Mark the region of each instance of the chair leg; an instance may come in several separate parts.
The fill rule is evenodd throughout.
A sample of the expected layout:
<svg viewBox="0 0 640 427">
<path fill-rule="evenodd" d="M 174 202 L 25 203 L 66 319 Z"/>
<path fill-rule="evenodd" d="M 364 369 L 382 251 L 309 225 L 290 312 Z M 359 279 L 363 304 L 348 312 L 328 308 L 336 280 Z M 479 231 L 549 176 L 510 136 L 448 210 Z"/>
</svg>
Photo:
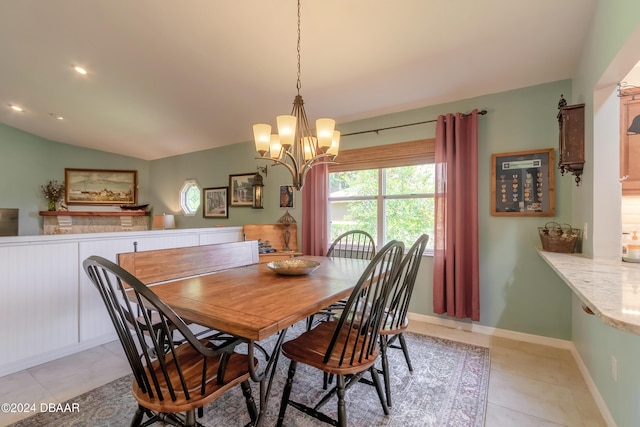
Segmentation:
<svg viewBox="0 0 640 427">
<path fill-rule="evenodd" d="M 196 418 L 195 409 L 193 410 L 187 411 L 185 415 L 185 419 L 184 426 L 187 427 L 195 427 L 196 425 Z"/>
<path fill-rule="evenodd" d="M 333 383 L 333 379 L 334 375 L 332 374 L 330 374 L 324 373 L 324 377 L 323 381 L 324 381 L 323 385 L 323 389 L 327 389 L 329 385 Z"/>
<path fill-rule="evenodd" d="M 130 425 L 132 427 L 138 427 L 140 426 L 145 413 L 145 409 L 140 405 L 138 405 L 138 408 L 135 413 Z"/>
<path fill-rule="evenodd" d="M 409 354 L 407 345 L 404 337 L 402 333 L 400 333 L 398 337 L 401 345 L 402 350 L 404 354 L 406 362 L 407 362 L 408 368 L 410 372 L 413 372 L 413 370 Z"/>
<path fill-rule="evenodd" d="M 314 316 L 313 314 L 308 317 L 307 316 L 306 322 L 306 326 L 308 332 L 312 328 L 314 317 Z"/>
<path fill-rule="evenodd" d="M 380 335 L 380 353 L 382 365 L 382 370 L 384 382 L 386 398 L 386 403 L 389 408 L 392 406 L 389 366 L 387 354 L 387 343 L 388 345 L 387 337 L 383 335 Z"/>
<path fill-rule="evenodd" d="M 241 382 L 241 388 L 246 401 L 247 410 L 248 410 L 250 418 L 252 423 L 255 423 L 258 417 L 258 414 L 256 405 L 252 395 L 252 391 L 250 385 L 248 381 Z"/>
<path fill-rule="evenodd" d="M 337 385 L 337 389 L 336 389 L 338 400 L 337 404 L 338 422 L 338 427 L 346 427 L 347 425 L 346 405 L 345 400 L 345 380 L 343 375 L 337 375 L 336 381 Z"/>
<path fill-rule="evenodd" d="M 368 369 L 369 370 L 378 395 L 385 415 L 389 415 L 390 412 L 385 400 L 383 392 L 382 387 L 378 373 L 374 366 Z"/>
<path fill-rule="evenodd" d="M 283 392 L 279 414 L 277 422 L 277 427 L 282 427 L 285 414 L 289 401 L 294 377 L 296 372 L 297 362 L 292 360 L 289 366 L 288 375 Z"/>
</svg>

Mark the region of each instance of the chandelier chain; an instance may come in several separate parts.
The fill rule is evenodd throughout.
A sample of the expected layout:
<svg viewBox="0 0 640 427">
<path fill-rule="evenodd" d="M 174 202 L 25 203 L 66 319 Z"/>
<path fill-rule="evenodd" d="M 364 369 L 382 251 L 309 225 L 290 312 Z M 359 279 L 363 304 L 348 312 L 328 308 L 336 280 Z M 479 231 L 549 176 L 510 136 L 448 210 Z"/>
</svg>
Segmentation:
<svg viewBox="0 0 640 427">
<path fill-rule="evenodd" d="M 300 0 L 298 0 L 297 5 L 297 82 L 296 86 L 299 96 L 301 87 L 301 64 L 300 66 L 301 58 L 301 53 L 300 55 L 301 50 L 300 46 L 301 34 L 301 7 Z"/>
<path fill-rule="evenodd" d="M 299 191 L 303 188 L 306 175 L 315 165 L 334 164 L 339 148 L 340 131 L 335 130 L 335 120 L 328 118 L 316 119 L 315 137 L 312 133 L 304 107 L 304 102 L 300 94 L 301 84 L 301 0 L 297 0 L 297 92 L 290 115 L 280 115 L 276 117 L 278 129 L 278 134 L 271 134 L 272 126 L 267 124 L 257 124 L 253 126 L 256 149 L 260 155 L 259 159 L 272 161 L 276 164 L 284 166 L 291 174 L 294 188 Z"/>
</svg>

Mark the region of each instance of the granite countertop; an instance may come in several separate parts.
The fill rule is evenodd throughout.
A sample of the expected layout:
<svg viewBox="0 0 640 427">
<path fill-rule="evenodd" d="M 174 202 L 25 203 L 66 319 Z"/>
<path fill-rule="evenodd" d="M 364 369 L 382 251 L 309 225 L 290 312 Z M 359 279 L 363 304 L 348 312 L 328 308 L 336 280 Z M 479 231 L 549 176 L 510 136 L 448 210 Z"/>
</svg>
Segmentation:
<svg viewBox="0 0 640 427">
<path fill-rule="evenodd" d="M 640 335 L 640 263 L 631 263 L 615 260 L 589 259 L 579 254 L 554 253 L 538 250 L 539 254 L 566 283 L 588 308 L 606 324 L 624 331 Z"/>
</svg>

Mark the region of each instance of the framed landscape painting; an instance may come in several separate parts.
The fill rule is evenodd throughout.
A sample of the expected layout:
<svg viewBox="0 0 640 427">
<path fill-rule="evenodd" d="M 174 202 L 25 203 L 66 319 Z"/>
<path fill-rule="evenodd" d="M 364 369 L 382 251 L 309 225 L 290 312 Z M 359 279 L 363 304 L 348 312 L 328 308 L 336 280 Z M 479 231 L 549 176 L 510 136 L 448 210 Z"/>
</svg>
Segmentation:
<svg viewBox="0 0 640 427">
<path fill-rule="evenodd" d="M 137 202 L 137 171 L 125 170 L 74 169 L 65 168 L 65 202 L 69 205 L 75 204 L 92 205 L 135 205 Z"/>
<path fill-rule="evenodd" d="M 219 187 L 215 188 L 207 188 L 203 189 L 204 200 L 203 213 L 203 218 L 228 218 L 228 187 Z"/>
<path fill-rule="evenodd" d="M 253 180 L 256 173 L 249 173 L 247 174 L 243 174 L 229 175 L 230 206 L 233 207 L 251 207 L 253 204 Z"/>
</svg>

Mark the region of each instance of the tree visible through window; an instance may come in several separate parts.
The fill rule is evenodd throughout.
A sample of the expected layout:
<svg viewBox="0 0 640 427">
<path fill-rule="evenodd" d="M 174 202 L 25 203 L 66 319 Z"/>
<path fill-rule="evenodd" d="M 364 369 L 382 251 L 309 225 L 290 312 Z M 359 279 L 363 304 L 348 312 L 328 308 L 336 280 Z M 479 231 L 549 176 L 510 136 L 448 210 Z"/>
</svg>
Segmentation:
<svg viewBox="0 0 640 427">
<path fill-rule="evenodd" d="M 434 223 L 434 200 L 435 184 L 433 163 L 416 165 L 374 169 L 333 172 L 329 174 L 330 235 L 332 241 L 345 231 L 357 229 L 366 231 L 373 236 L 379 247 L 394 239 L 402 241 L 409 247 L 423 232 L 433 237 Z M 432 250 L 433 239 L 429 239 L 429 243 Z"/>
</svg>

